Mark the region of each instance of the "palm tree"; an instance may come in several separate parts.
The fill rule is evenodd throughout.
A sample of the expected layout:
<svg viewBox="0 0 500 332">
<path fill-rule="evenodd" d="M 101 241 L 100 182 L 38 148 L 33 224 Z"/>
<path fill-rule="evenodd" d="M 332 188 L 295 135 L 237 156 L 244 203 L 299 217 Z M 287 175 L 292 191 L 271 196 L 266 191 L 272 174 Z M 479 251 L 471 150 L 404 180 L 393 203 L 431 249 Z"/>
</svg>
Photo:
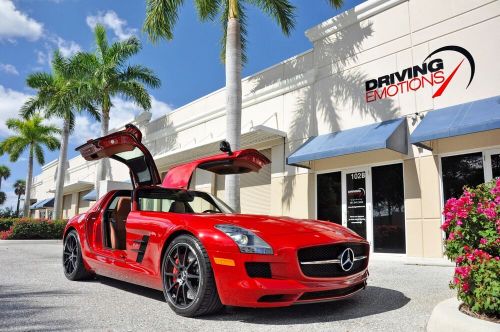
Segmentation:
<svg viewBox="0 0 500 332">
<path fill-rule="evenodd" d="M 56 178 L 56 185 L 54 207 L 54 219 L 60 219 L 62 212 L 62 206 L 64 182 L 66 168 L 68 143 L 69 137 L 74 128 L 76 112 L 81 113 L 85 111 L 96 120 L 100 122 L 100 117 L 93 104 L 91 95 L 92 91 L 89 82 L 83 79 L 82 68 L 77 57 L 64 58 L 57 50 L 54 54 L 52 62 L 52 73 L 39 72 L 30 74 L 27 79 L 27 85 L 32 88 L 37 90 L 37 95 L 29 99 L 21 108 L 21 116 L 28 117 L 40 110 L 43 110 L 46 118 L 57 117 L 63 120 L 61 145 Z"/>
<path fill-rule="evenodd" d="M 122 41 L 113 42 L 110 46 L 108 42 L 105 28 L 99 24 L 94 27 L 94 36 L 96 47 L 95 53 L 80 53 L 76 55 L 77 62 L 83 66 L 88 78 L 92 85 L 96 107 L 100 108 L 101 120 L 101 136 L 108 135 L 110 115 L 113 96 L 121 96 L 133 102 L 146 111 L 151 109 L 151 98 L 145 87 L 154 88 L 160 87 L 161 81 L 149 68 L 139 65 L 129 65 L 126 61 L 141 50 L 141 42 L 134 36 Z M 96 190 L 98 190 L 98 182 L 110 176 L 109 159 L 100 159 L 96 177 Z"/>
<path fill-rule="evenodd" d="M 6 194 L 4 192 L 0 191 L 0 205 L 3 205 L 5 202 L 7 198 L 6 199 Z"/>
<path fill-rule="evenodd" d="M 8 119 L 6 124 L 9 129 L 15 132 L 15 135 L 7 137 L 4 141 L 0 142 L 0 152 L 9 154 L 11 162 L 16 162 L 25 151 L 28 151 L 28 170 L 25 189 L 26 193 L 24 207 L 24 216 L 29 216 L 30 196 L 33 172 L 33 162 L 35 157 L 39 165 L 43 165 L 45 161 L 43 148 L 44 146 L 51 151 L 58 149 L 60 145 L 58 138 L 54 137 L 55 134 L 62 132 L 54 126 L 42 124 L 43 119 L 38 114 L 26 119 Z"/>
<path fill-rule="evenodd" d="M 234 150 L 240 149 L 242 96 L 241 83 L 241 76 L 242 64 L 245 60 L 246 15 L 244 3 L 256 6 L 276 21 L 284 34 L 288 36 L 294 27 L 295 21 L 295 7 L 287 0 L 194 0 L 198 15 L 202 21 L 213 20 L 220 16 L 223 30 L 221 58 L 225 62 L 226 84 L 226 139 Z M 162 38 L 169 40 L 173 39 L 173 29 L 178 17 L 178 11 L 184 0 L 146 0 L 147 4 L 145 20 L 143 30 L 148 34 L 151 41 L 156 42 Z M 240 207 L 239 186 L 239 176 L 235 175 L 226 176 L 225 187 L 226 202 L 238 212 Z M 343 0 L 326 0 L 337 9 L 342 5 Z"/>
<path fill-rule="evenodd" d="M 17 196 L 17 201 L 16 216 L 19 216 L 20 203 L 22 194 L 23 195 L 25 195 L 26 191 L 26 181 L 21 179 L 17 179 L 13 186 L 14 190 L 14 192 Z"/>
<path fill-rule="evenodd" d="M 5 181 L 10 175 L 10 170 L 7 166 L 1 165 L 0 166 L 0 189 L 1 187 L 2 182 L 3 178 Z"/>
</svg>

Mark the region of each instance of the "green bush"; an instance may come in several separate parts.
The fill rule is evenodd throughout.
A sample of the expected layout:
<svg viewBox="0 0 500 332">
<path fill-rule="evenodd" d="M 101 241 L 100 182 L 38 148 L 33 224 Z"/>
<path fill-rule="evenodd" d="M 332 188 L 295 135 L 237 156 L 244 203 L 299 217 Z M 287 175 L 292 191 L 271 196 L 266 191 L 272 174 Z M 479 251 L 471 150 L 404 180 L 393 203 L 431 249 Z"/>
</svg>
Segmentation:
<svg viewBox="0 0 500 332">
<path fill-rule="evenodd" d="M 457 290 L 458 296 L 474 313 L 498 316 L 500 311 L 500 255 L 500 179 L 484 184 L 480 185 L 473 189 L 465 188 L 462 196 L 458 198 L 452 198 L 447 201 L 443 213 L 446 219 L 441 228 L 448 234 L 445 244 L 445 254 L 456 262 L 455 275 L 449 287 Z"/>
<path fill-rule="evenodd" d="M 4 219 L 0 219 L 0 232 L 3 231 L 8 231 L 13 225 L 15 221 L 15 219 L 11 218 L 6 218 Z"/>
<path fill-rule="evenodd" d="M 1 238 L 8 239 L 62 239 L 64 229 L 66 225 L 67 221 L 61 220 L 45 220 L 21 218 L 19 219 L 4 219 L 0 220 L 0 225 L 7 225 L 11 222 L 11 226 L 7 229 L 0 229 Z"/>
</svg>

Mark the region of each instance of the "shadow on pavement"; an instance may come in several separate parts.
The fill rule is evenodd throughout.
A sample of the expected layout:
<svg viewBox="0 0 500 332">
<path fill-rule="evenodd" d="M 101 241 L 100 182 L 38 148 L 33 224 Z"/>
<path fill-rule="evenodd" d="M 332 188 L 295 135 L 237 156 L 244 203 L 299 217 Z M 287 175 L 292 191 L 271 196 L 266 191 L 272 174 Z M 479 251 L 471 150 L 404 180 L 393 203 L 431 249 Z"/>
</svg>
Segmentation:
<svg viewBox="0 0 500 332">
<path fill-rule="evenodd" d="M 110 278 L 102 276 L 98 276 L 94 281 L 100 283 L 104 285 L 109 286 L 142 296 L 147 297 L 151 299 L 163 302 L 166 304 L 164 296 L 161 291 L 141 286 Z"/>
<path fill-rule="evenodd" d="M 299 305 L 282 308 L 271 308 L 263 309 L 241 308 L 231 307 L 226 309 L 226 313 L 212 316 L 202 317 L 199 319 L 227 321 L 239 321 L 257 324 L 295 325 L 324 322 L 340 321 L 358 318 L 377 314 L 398 309 L 406 305 L 411 300 L 401 292 L 394 290 L 380 287 L 368 286 L 365 290 L 360 292 L 352 297 L 347 299 L 337 301 L 311 304 Z"/>
<path fill-rule="evenodd" d="M 60 307 L 47 305 L 46 302 L 53 297 L 71 296 L 77 293 L 61 290 L 45 291 L 36 291 L 24 289 L 15 289 L 16 286 L 0 286 L 0 329 L 7 331 L 15 330 L 28 331 L 66 331 L 72 328 L 69 320 L 54 319 L 50 312 L 60 310 Z"/>
</svg>

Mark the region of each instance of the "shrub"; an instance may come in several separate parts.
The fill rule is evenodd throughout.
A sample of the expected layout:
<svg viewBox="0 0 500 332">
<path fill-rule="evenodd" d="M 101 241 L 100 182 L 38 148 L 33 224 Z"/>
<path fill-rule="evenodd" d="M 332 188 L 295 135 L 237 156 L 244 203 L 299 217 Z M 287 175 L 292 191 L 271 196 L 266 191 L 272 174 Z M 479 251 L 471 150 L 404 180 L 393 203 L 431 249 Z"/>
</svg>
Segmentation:
<svg viewBox="0 0 500 332">
<path fill-rule="evenodd" d="M 4 219 L 0 219 L 0 232 L 6 231 L 10 229 L 13 226 L 15 219 L 11 218 L 8 218 Z"/>
<path fill-rule="evenodd" d="M 457 290 L 458 297 L 473 313 L 484 314 L 497 317 L 500 310 L 500 256 L 500 179 L 478 186 L 474 189 L 465 187 L 461 197 L 450 199 L 446 202 L 443 213 L 446 219 L 441 228 L 448 233 L 445 242 L 445 254 L 456 262 L 455 275 L 449 287 Z"/>
<path fill-rule="evenodd" d="M 67 222 L 63 220 L 57 220 L 55 221 L 49 220 L 31 219 L 25 218 L 21 218 L 17 219 L 4 219 L 0 220 L 0 225 L 7 225 L 11 222 L 11 226 L 7 229 L 0 230 L 0 238 L 3 239 L 62 239 L 63 232 Z"/>
</svg>

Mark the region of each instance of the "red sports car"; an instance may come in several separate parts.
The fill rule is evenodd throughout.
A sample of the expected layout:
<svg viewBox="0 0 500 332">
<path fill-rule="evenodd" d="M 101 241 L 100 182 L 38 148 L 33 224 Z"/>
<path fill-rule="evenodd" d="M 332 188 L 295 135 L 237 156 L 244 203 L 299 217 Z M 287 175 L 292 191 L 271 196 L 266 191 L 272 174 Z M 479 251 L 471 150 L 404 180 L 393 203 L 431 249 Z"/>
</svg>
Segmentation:
<svg viewBox="0 0 500 332">
<path fill-rule="evenodd" d="M 65 276 L 71 280 L 79 280 L 97 274 L 133 283 L 163 291 L 167 302 L 176 313 L 190 317 L 213 313 L 225 305 L 251 307 L 277 307 L 295 304 L 335 300 L 347 297 L 365 288 L 368 272 L 369 245 L 365 239 L 348 229 L 333 223 L 314 220 L 301 220 L 284 217 L 236 214 L 220 199 L 208 193 L 188 189 L 193 172 L 198 168 L 220 174 L 231 174 L 257 171 L 270 161 L 256 150 L 249 149 L 232 152 L 227 143 L 221 145 L 222 154 L 201 159 L 170 169 L 162 182 L 151 154 L 141 142 L 142 134 L 136 127 L 128 124 L 124 130 L 90 141 L 76 149 L 87 161 L 109 157 L 129 166 L 133 190 L 117 190 L 106 193 L 90 210 L 71 219 L 64 232 L 63 264 Z"/>
</svg>

